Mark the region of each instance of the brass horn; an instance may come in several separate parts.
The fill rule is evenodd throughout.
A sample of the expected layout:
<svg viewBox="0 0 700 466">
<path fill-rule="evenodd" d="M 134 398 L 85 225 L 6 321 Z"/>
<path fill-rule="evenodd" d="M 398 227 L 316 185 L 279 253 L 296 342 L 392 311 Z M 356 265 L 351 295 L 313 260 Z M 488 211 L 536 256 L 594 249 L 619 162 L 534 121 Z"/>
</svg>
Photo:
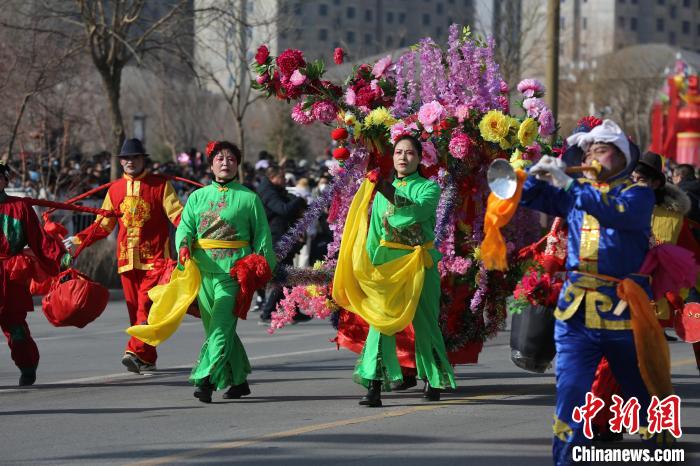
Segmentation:
<svg viewBox="0 0 700 466">
<path fill-rule="evenodd" d="M 515 194 L 517 187 L 517 179 L 515 171 L 506 159 L 496 159 L 490 165 L 487 171 L 487 183 L 492 193 L 500 199 L 509 199 Z M 587 171 L 594 171 L 596 175 L 600 173 L 602 167 L 598 161 L 594 160 L 591 166 L 581 166 L 569 167 L 565 169 L 565 173 L 569 174 L 580 173 Z"/>
</svg>

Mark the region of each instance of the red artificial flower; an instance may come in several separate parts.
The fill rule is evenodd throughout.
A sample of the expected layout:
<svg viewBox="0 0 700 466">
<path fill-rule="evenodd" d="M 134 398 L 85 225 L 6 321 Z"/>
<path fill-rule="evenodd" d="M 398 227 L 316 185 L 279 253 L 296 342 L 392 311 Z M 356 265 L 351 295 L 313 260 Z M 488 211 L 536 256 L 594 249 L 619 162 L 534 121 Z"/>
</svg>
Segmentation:
<svg viewBox="0 0 700 466">
<path fill-rule="evenodd" d="M 356 97 L 355 104 L 359 107 L 371 107 L 371 104 L 380 96 L 369 86 L 365 86 L 356 91 Z"/>
<path fill-rule="evenodd" d="M 283 90 L 284 88 L 286 99 L 296 99 L 302 95 L 302 86 L 294 86 L 291 82 L 287 81 L 286 83 L 282 84 Z"/>
<path fill-rule="evenodd" d="M 591 129 L 602 124 L 602 120 L 594 116 L 587 116 L 578 120 L 577 125 L 578 126 L 585 126 Z"/>
<path fill-rule="evenodd" d="M 348 137 L 348 133 L 346 129 L 344 128 L 337 128 L 331 131 L 331 135 L 332 139 L 336 141 L 345 139 Z"/>
<path fill-rule="evenodd" d="M 269 53 L 269 49 L 265 46 L 267 45 L 261 45 L 258 49 L 255 58 L 258 65 L 264 65 L 266 62 L 270 54 Z"/>
<path fill-rule="evenodd" d="M 219 151 L 220 147 L 220 141 L 209 141 L 206 147 L 205 153 L 206 153 L 207 158 L 209 158 L 215 153 Z"/>
<path fill-rule="evenodd" d="M 287 77 L 291 76 L 294 71 L 306 65 L 302 52 L 296 49 L 287 49 L 278 56 L 276 60 L 277 65 L 282 75 Z"/>
<path fill-rule="evenodd" d="M 330 81 L 326 80 L 321 80 L 323 81 L 320 81 L 321 86 L 325 89 L 332 95 L 336 97 L 339 97 L 343 95 L 343 89 L 339 86 L 334 84 Z"/>
<path fill-rule="evenodd" d="M 375 184 L 379 181 L 380 177 L 380 168 L 376 168 L 366 173 L 365 178 L 367 179 L 374 184 Z"/>
<path fill-rule="evenodd" d="M 334 62 L 339 65 L 343 63 L 343 58 L 344 60 L 345 53 L 342 48 L 338 47 L 339 48 L 335 48 L 333 58 L 334 56 Z"/>
<path fill-rule="evenodd" d="M 341 146 L 333 150 L 333 156 L 336 160 L 343 161 L 349 158 L 350 154 L 349 150 L 346 148 Z"/>
</svg>

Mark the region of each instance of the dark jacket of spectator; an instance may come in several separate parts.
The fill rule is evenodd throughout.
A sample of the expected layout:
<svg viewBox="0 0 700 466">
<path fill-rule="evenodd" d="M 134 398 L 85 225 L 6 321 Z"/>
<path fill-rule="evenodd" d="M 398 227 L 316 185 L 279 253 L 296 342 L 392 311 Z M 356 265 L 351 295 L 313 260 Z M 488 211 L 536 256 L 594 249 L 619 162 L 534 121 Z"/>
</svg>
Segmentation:
<svg viewBox="0 0 700 466">
<path fill-rule="evenodd" d="M 284 186 L 278 186 L 269 181 L 268 177 L 263 177 L 257 188 L 257 192 L 261 199 L 264 206 L 270 227 L 273 242 L 277 243 L 288 230 L 293 223 L 298 219 L 306 205 L 306 203 L 302 198 L 289 194 Z"/>
<path fill-rule="evenodd" d="M 687 194 L 691 201 L 692 206 L 690 212 L 686 215 L 689 219 L 700 224 L 700 181 L 693 179 L 688 180 L 683 180 L 678 183 L 678 187 Z"/>
</svg>

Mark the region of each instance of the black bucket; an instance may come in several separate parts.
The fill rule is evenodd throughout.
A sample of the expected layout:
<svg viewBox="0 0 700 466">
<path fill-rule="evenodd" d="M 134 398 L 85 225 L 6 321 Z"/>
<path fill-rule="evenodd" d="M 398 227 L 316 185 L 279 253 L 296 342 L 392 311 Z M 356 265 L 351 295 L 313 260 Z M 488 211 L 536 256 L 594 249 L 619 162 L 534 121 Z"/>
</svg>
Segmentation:
<svg viewBox="0 0 700 466">
<path fill-rule="evenodd" d="M 515 365 L 525 370 L 538 373 L 544 373 L 550 366 L 556 352 L 554 341 L 554 317 L 552 308 L 541 306 L 531 306 L 521 312 L 513 315 L 512 320 L 510 341 L 511 351 L 511 359 Z"/>
</svg>

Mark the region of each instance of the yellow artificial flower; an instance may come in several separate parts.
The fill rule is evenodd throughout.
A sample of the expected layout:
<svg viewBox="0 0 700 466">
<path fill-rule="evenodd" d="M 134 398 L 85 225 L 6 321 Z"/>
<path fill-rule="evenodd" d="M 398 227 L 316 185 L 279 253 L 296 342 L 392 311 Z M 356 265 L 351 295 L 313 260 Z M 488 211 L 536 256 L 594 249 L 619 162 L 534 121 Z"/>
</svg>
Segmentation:
<svg viewBox="0 0 700 466">
<path fill-rule="evenodd" d="M 511 165 L 515 170 L 527 168 L 532 165 L 532 161 L 527 160 L 522 158 L 522 152 L 518 149 L 516 149 L 511 156 L 509 161 Z"/>
<path fill-rule="evenodd" d="M 519 128 L 517 133 L 518 139 L 523 146 L 528 146 L 532 144 L 535 139 L 537 135 L 538 129 L 538 123 L 532 118 L 526 118 L 522 123 Z"/>
<path fill-rule="evenodd" d="M 378 107 L 370 112 L 367 116 L 364 121 L 364 128 L 368 129 L 373 126 L 384 126 L 388 128 L 398 121 L 393 117 L 388 109 L 384 107 Z"/>
<path fill-rule="evenodd" d="M 511 127 L 510 117 L 497 110 L 491 110 L 483 117 L 479 124 L 480 134 L 484 140 L 500 144 L 507 143 L 506 139 Z"/>
<path fill-rule="evenodd" d="M 343 118 L 346 124 L 351 126 L 355 124 L 356 120 L 355 116 L 353 113 L 349 112 L 346 112 Z"/>
<path fill-rule="evenodd" d="M 481 252 L 480 247 L 475 247 L 472 254 L 474 260 L 478 262 L 481 258 Z"/>
<path fill-rule="evenodd" d="M 310 285 L 306 287 L 306 291 L 309 296 L 312 297 L 316 297 L 321 296 L 321 294 L 317 286 L 315 285 Z"/>
</svg>

